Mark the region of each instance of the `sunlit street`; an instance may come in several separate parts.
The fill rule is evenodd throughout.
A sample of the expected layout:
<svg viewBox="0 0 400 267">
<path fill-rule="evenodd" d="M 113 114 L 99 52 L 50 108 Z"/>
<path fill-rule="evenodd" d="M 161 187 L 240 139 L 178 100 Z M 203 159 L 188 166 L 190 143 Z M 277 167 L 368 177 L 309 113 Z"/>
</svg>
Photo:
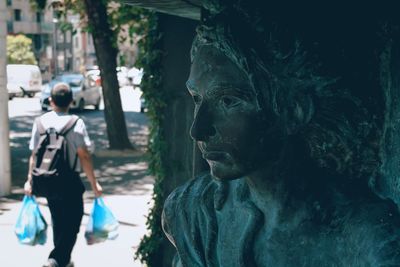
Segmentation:
<svg viewBox="0 0 400 267">
<path fill-rule="evenodd" d="M 9 107 L 8 110 L 10 118 L 18 116 L 31 116 L 41 114 L 40 97 L 40 93 L 37 93 L 34 98 L 22 97 L 16 97 L 8 102 Z M 122 106 L 124 111 L 129 111 L 140 112 L 140 96 L 142 93 L 139 88 L 133 89 L 133 86 L 123 86 L 120 90 Z M 101 103 L 100 110 L 104 109 L 104 105 L 105 104 Z M 92 109 L 92 107 L 87 107 L 88 110 Z"/>
<path fill-rule="evenodd" d="M 133 257 L 140 240 L 146 232 L 145 224 L 146 216 L 151 205 L 151 196 L 153 185 L 153 177 L 148 175 L 147 163 L 142 156 L 146 149 L 148 132 L 146 115 L 140 112 L 140 89 L 133 89 L 130 85 L 120 89 L 122 103 L 131 142 L 135 145 L 135 151 L 124 154 L 107 150 L 107 143 L 106 126 L 103 115 L 103 102 L 98 111 L 89 106 L 82 112 L 73 112 L 84 119 L 90 136 L 95 145 L 96 150 L 93 158 L 96 175 L 104 190 L 104 199 L 114 213 L 120 224 L 118 239 L 88 246 L 84 237 L 84 233 L 93 202 L 93 194 L 84 177 L 82 178 L 86 185 L 87 191 L 84 195 L 85 203 L 85 212 L 77 242 L 72 255 L 73 260 L 76 266 L 116 266 L 121 267 L 142 266 L 138 261 L 134 261 Z M 12 198 L 0 198 L 0 228 L 1 238 L 0 247 L 1 251 L 0 266 L 14 267 L 27 266 L 41 266 L 52 247 L 52 235 L 51 226 L 48 230 L 48 240 L 44 246 L 28 246 L 19 244 L 14 232 L 14 226 L 20 208 L 23 195 L 23 186 L 27 173 L 29 152 L 28 145 L 32 124 L 35 117 L 43 113 L 40 104 L 40 94 L 36 94 L 34 98 L 22 97 L 16 97 L 9 101 L 10 135 L 12 186 Z M 44 198 L 39 198 L 40 208 L 47 222 L 51 223 L 50 214 Z M 15 255 L 24 255 L 24 257 L 15 257 Z"/>
</svg>

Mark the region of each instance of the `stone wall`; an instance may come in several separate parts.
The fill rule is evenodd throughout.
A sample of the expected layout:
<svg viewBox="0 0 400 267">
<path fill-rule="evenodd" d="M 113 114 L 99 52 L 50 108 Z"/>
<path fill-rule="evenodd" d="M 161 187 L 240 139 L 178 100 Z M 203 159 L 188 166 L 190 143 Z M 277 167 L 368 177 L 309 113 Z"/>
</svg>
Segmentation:
<svg viewBox="0 0 400 267">
<path fill-rule="evenodd" d="M 187 91 L 185 83 L 189 74 L 190 66 L 190 48 L 195 33 L 196 21 L 163 14 L 159 14 L 159 22 L 163 36 L 163 50 L 165 51 L 162 64 L 163 82 L 162 90 L 167 91 L 166 107 L 165 119 L 165 123 L 162 127 L 165 131 L 165 140 L 167 144 L 168 166 L 164 191 L 166 196 L 174 189 L 192 177 L 193 161 L 193 142 L 189 135 L 189 130 L 193 116 L 193 104 L 190 96 Z M 175 253 L 171 244 L 165 239 L 163 251 L 163 266 L 169 266 Z"/>
</svg>

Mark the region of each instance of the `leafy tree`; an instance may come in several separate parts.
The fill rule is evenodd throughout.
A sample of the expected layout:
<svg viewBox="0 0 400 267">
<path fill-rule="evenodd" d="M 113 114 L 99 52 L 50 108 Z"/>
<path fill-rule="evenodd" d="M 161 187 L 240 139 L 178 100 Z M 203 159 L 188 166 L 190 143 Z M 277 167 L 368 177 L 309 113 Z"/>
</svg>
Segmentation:
<svg viewBox="0 0 400 267">
<path fill-rule="evenodd" d="M 116 70 L 117 63 L 116 62 L 118 51 L 115 44 L 115 34 L 108 20 L 107 8 L 108 4 L 108 0 L 60 0 L 52 2 L 57 5 L 57 13 L 59 17 L 66 17 L 67 12 L 71 12 L 80 15 L 82 23 L 87 25 L 87 29 L 92 35 L 96 52 L 96 56 L 102 77 L 101 81 L 104 99 L 104 104 L 105 108 L 104 112 L 110 149 L 129 149 L 133 147 L 129 140 L 126 124 L 121 102 L 118 82 Z M 38 7 L 43 7 L 47 6 L 46 0 L 35 0 Z"/>
<path fill-rule="evenodd" d="M 13 36 L 11 35 L 7 36 L 7 60 L 9 64 L 37 64 L 36 59 L 32 50 L 32 40 L 24 35 L 21 34 Z"/>
<path fill-rule="evenodd" d="M 122 149 L 131 148 L 131 145 L 127 135 L 127 130 L 120 97 L 119 86 L 116 72 L 118 51 L 114 42 L 114 33 L 108 20 L 107 7 L 106 1 L 92 0 L 84 0 L 84 4 L 88 20 L 89 29 L 92 34 L 98 62 L 102 77 L 102 84 L 105 108 L 105 117 L 107 124 L 107 129 L 110 145 L 111 148 Z"/>
<path fill-rule="evenodd" d="M 118 81 L 116 73 L 118 50 L 118 43 L 126 41 L 127 35 L 132 44 L 138 42 L 145 33 L 147 16 L 143 13 L 149 12 L 142 9 L 120 4 L 118 1 L 102 0 L 64 0 L 65 9 L 81 15 L 80 16 L 82 22 L 86 23 L 86 30 L 92 34 L 98 63 L 102 76 L 102 83 L 105 107 L 105 117 L 107 124 L 107 130 L 110 144 L 110 148 L 123 149 L 132 147 L 128 138 L 126 126 L 120 98 Z M 128 30 L 128 34 L 122 36 L 118 33 Z"/>
</svg>

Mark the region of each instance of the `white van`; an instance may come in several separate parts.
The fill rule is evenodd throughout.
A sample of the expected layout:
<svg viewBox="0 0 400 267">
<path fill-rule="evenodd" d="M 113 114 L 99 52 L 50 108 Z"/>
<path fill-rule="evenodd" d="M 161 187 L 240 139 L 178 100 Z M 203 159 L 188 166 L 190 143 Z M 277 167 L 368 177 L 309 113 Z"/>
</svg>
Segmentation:
<svg viewBox="0 0 400 267">
<path fill-rule="evenodd" d="M 21 64 L 7 64 L 7 87 L 12 95 L 16 88 L 21 88 L 23 95 L 26 95 L 32 98 L 36 93 L 41 91 L 42 84 L 42 80 L 41 73 L 39 67 L 35 65 Z"/>
</svg>

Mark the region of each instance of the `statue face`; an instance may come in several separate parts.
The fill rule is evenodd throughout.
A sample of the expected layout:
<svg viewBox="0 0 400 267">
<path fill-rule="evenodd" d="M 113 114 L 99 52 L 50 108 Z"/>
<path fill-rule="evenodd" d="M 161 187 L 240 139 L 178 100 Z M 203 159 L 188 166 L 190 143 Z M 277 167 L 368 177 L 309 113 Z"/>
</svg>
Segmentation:
<svg viewBox="0 0 400 267">
<path fill-rule="evenodd" d="M 263 134 L 265 126 L 262 120 L 262 116 L 254 90 L 246 74 L 226 56 L 211 45 L 205 45 L 200 47 L 193 61 L 189 78 L 187 82 L 188 89 L 193 98 L 195 105 L 194 121 L 190 131 L 192 138 L 196 140 L 204 158 L 208 162 L 213 176 L 220 179 L 237 179 L 258 169 L 268 148 L 263 145 Z"/>
</svg>

